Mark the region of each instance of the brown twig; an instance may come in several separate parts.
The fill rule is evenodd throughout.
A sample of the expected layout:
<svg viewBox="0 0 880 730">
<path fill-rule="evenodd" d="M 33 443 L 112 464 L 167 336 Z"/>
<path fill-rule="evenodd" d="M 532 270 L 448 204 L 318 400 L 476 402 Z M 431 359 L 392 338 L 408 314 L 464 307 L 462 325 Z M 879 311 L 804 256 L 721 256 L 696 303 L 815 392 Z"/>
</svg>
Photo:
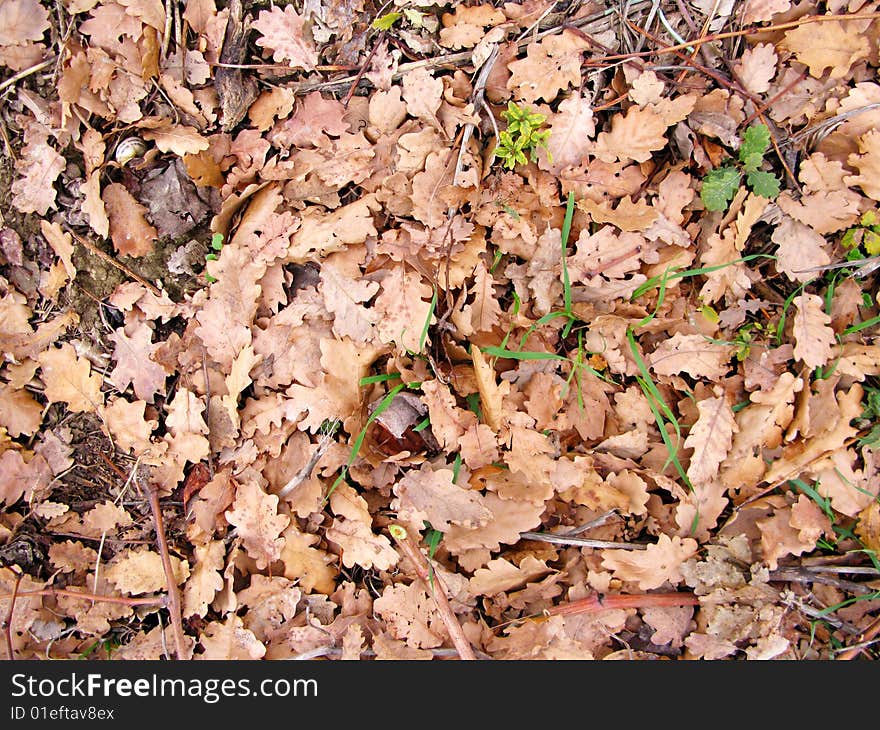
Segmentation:
<svg viewBox="0 0 880 730">
<path fill-rule="evenodd" d="M 155 525 L 157 544 L 166 579 L 167 589 L 167 607 L 169 611 L 177 658 L 181 660 L 185 659 L 187 654 L 185 637 L 182 620 L 182 611 L 180 595 L 171 563 L 158 494 L 158 488 L 147 478 L 145 486 L 136 476 L 136 480 L 148 498 Z"/>
<path fill-rule="evenodd" d="M 837 658 L 844 661 L 853 659 L 866 648 L 863 644 L 872 640 L 880 634 L 880 616 L 872 622 L 872 623 L 857 639 L 858 646 L 851 647 L 840 653 Z"/>
<path fill-rule="evenodd" d="M 617 609 L 696 606 L 700 604 L 698 597 L 689 593 L 675 592 L 669 593 L 627 595 L 623 594 L 607 595 L 596 595 L 558 605 L 546 610 L 542 615 L 549 616 L 560 615 L 564 616 L 588 613 L 596 613 L 608 610 Z"/>
<path fill-rule="evenodd" d="M 52 57 L 35 65 L 23 70 L 0 83 L 0 92 L 13 85 L 19 81 L 52 65 L 56 61 L 55 57 Z"/>
<path fill-rule="evenodd" d="M 583 547 L 587 548 L 602 549 L 645 550 L 648 545 L 633 543 L 624 543 L 590 539 L 571 535 L 534 532 L 527 531 L 519 534 L 522 539 L 539 541 L 548 543 Z"/>
<path fill-rule="evenodd" d="M 38 590 L 18 592 L 17 596 L 40 596 L 63 597 L 132 606 L 165 606 L 166 600 L 162 597 L 127 598 L 123 597 L 107 596 L 86 592 L 81 592 L 63 589 L 48 588 Z M 0 593 L 0 601 L 17 594 Z"/>
<path fill-rule="evenodd" d="M 106 262 L 118 269 L 128 276 L 144 286 L 157 297 L 161 298 L 162 292 L 154 285 L 102 250 L 89 240 L 79 235 L 68 227 L 67 230 L 75 239 L 92 253 L 98 256 Z"/>
<path fill-rule="evenodd" d="M 12 642 L 12 624 L 15 605 L 18 594 L 18 589 L 24 574 L 17 574 L 15 583 L 8 613 L 6 618 L 5 627 L 5 634 L 9 660 L 11 661 L 15 659 L 13 643 Z"/>
<path fill-rule="evenodd" d="M 439 614 L 445 625 L 461 660 L 476 660 L 475 654 L 460 625 L 447 599 L 445 587 L 439 576 L 432 568 L 419 548 L 412 540 L 404 527 L 398 524 L 394 524 L 389 527 L 390 533 L 404 554 L 414 565 L 418 576 L 427 591 L 433 598 Z"/>
</svg>

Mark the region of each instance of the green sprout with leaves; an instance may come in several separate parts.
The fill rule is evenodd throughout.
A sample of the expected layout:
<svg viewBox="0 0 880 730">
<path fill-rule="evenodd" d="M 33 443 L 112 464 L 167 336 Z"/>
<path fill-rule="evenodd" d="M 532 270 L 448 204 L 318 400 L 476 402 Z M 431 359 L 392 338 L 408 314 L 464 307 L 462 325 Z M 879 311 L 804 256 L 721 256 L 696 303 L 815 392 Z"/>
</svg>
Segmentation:
<svg viewBox="0 0 880 730">
<path fill-rule="evenodd" d="M 770 145 L 770 132 L 765 124 L 754 124 L 745 130 L 736 160 L 712 170 L 704 177 L 700 196 L 707 210 L 714 211 L 722 211 L 726 209 L 738 190 L 744 174 L 747 187 L 757 195 L 770 199 L 776 198 L 780 191 L 780 181 L 775 175 L 760 169 L 764 162 L 764 156 Z"/>
<path fill-rule="evenodd" d="M 553 162 L 548 147 L 550 129 L 540 130 L 546 121 L 546 116 L 532 111 L 530 107 L 521 107 L 511 102 L 502 115 L 508 123 L 507 129 L 499 133 L 499 141 L 494 151 L 494 156 L 502 160 L 504 168 L 512 169 L 518 164 L 525 164 L 530 160 L 537 163 L 538 148 L 543 148 L 547 151 L 548 159 Z"/>
<path fill-rule="evenodd" d="M 223 247 L 224 237 L 223 233 L 214 233 L 212 237 L 211 244 L 212 251 L 206 255 L 206 261 L 214 261 L 218 259 L 218 256 Z M 206 272 L 206 278 L 209 283 L 213 283 L 217 281 L 216 278 Z"/>
<path fill-rule="evenodd" d="M 854 260 L 869 256 L 877 256 L 880 252 L 880 218 L 876 210 L 868 210 L 861 217 L 857 225 L 850 228 L 846 231 L 841 239 L 841 244 L 848 250 L 847 259 Z"/>
</svg>

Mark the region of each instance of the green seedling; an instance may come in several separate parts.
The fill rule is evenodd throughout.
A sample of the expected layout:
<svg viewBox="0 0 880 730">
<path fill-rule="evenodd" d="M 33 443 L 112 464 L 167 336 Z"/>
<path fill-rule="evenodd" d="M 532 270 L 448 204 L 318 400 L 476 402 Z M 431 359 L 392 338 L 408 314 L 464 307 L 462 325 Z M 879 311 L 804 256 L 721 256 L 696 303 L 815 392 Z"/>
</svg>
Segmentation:
<svg viewBox="0 0 880 730">
<path fill-rule="evenodd" d="M 552 163 L 552 157 L 547 147 L 550 133 L 550 129 L 544 130 L 540 129 L 546 121 L 546 116 L 536 112 L 532 112 L 529 107 L 521 107 L 510 101 L 507 110 L 501 113 L 508 123 L 507 129 L 499 133 L 499 140 L 494 152 L 494 156 L 502 160 L 503 168 L 514 169 L 517 164 L 525 164 L 530 160 L 537 163 L 538 155 L 538 149 L 543 148 L 547 151 L 548 158 Z"/>
<path fill-rule="evenodd" d="M 732 159 L 726 164 L 711 171 L 704 177 L 700 196 L 708 211 L 722 211 L 726 209 L 738 190 L 744 174 L 747 187 L 757 195 L 770 199 L 776 198 L 780 191 L 780 181 L 775 175 L 760 169 L 764 162 L 764 156 L 770 145 L 770 132 L 765 124 L 754 124 L 745 130 L 736 160 Z"/>
<path fill-rule="evenodd" d="M 218 259 L 218 256 L 222 249 L 224 240 L 224 237 L 222 233 L 214 233 L 210 244 L 212 251 L 206 255 L 206 261 L 214 261 Z M 206 273 L 206 278 L 209 283 L 213 283 L 218 280 L 210 274 Z"/>
</svg>

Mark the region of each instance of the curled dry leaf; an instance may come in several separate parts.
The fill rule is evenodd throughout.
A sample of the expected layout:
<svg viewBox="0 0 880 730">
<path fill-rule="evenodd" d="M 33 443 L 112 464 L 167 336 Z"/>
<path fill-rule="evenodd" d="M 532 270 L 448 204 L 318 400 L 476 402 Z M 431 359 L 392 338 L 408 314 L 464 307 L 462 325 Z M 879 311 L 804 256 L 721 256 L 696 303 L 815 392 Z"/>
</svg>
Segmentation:
<svg viewBox="0 0 880 730">
<path fill-rule="evenodd" d="M 266 568 L 274 561 L 280 559 L 284 540 L 279 536 L 290 522 L 290 517 L 278 513 L 278 496 L 267 494 L 255 481 L 245 481 L 237 486 L 231 510 L 226 511 L 225 515 L 228 522 L 235 527 L 247 554 L 254 559 L 259 568 Z"/>
</svg>

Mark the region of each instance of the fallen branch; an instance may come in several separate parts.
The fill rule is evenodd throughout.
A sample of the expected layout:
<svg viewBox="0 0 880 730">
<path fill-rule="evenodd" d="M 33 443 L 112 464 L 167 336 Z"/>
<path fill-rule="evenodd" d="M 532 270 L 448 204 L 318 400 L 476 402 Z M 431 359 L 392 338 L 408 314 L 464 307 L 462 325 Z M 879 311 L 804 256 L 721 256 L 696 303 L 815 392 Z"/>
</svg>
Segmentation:
<svg viewBox="0 0 880 730">
<path fill-rule="evenodd" d="M 857 639 L 858 644 L 845 650 L 838 656 L 838 660 L 852 660 L 865 649 L 867 644 L 880 634 L 880 616 L 872 622 L 872 623 Z"/>
<path fill-rule="evenodd" d="M 161 559 L 166 580 L 167 590 L 167 607 L 169 611 L 177 658 L 181 660 L 185 659 L 187 654 L 185 637 L 182 620 L 182 606 L 179 592 L 171 563 L 160 506 L 157 487 L 149 480 L 145 480 L 147 486 L 143 485 L 136 475 L 135 479 L 148 498 L 155 525 L 158 549 Z"/>
<path fill-rule="evenodd" d="M 16 600 L 18 595 L 18 590 L 23 574 L 18 574 L 16 579 L 8 614 L 5 623 L 5 634 L 9 661 L 15 660 L 14 649 L 12 641 L 12 623 Z"/>
<path fill-rule="evenodd" d="M 622 594 L 604 595 L 600 594 L 558 605 L 544 611 L 542 616 L 564 616 L 594 613 L 617 609 L 671 607 L 695 606 L 699 605 L 698 597 L 690 593 L 675 592 L 671 593 L 643 594 L 630 595 Z"/>
<path fill-rule="evenodd" d="M 389 526 L 389 532 L 406 557 L 414 564 L 418 577 L 434 600 L 439 614 L 445 625 L 452 641 L 462 660 L 476 660 L 474 652 L 461 627 L 448 601 L 446 594 L 446 589 L 437 573 L 432 568 L 418 547 L 412 540 L 403 526 L 396 524 Z"/>
<path fill-rule="evenodd" d="M 79 235 L 68 227 L 67 231 L 82 245 L 92 253 L 98 256 L 107 263 L 116 268 L 128 276 L 144 286 L 157 297 L 161 298 L 162 292 L 154 285 L 102 250 L 89 240 Z"/>
<path fill-rule="evenodd" d="M 146 597 L 138 598 L 130 597 L 108 596 L 71 590 L 50 588 L 28 591 L 22 591 L 15 593 L 0 593 L 0 600 L 17 596 L 22 597 L 44 596 L 57 597 L 63 597 L 132 606 L 165 606 L 166 602 L 165 597 Z"/>
</svg>

